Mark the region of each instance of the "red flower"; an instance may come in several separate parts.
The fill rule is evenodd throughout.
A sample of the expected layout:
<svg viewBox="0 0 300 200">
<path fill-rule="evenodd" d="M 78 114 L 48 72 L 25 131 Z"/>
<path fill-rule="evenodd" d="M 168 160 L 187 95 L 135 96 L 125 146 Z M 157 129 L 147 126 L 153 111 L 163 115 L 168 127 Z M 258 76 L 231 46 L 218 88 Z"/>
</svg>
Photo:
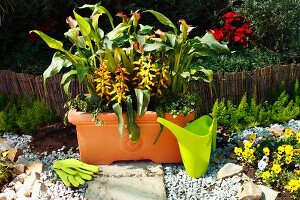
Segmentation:
<svg viewBox="0 0 300 200">
<path fill-rule="evenodd" d="M 219 29 L 218 28 L 214 28 L 207 31 L 210 33 L 212 33 L 217 41 L 221 41 L 222 40 L 224 36 L 223 32 Z"/>
</svg>

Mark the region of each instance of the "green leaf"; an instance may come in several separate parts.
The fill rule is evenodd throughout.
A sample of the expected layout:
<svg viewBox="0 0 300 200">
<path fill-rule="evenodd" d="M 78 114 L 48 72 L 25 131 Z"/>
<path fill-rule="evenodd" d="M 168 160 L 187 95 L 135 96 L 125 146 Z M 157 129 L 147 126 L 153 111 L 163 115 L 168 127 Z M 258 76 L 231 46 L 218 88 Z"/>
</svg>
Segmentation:
<svg viewBox="0 0 300 200">
<path fill-rule="evenodd" d="M 176 43 L 176 35 L 174 34 L 166 33 L 166 36 L 172 47 L 175 47 Z"/>
<path fill-rule="evenodd" d="M 80 65 L 76 66 L 78 80 L 80 84 L 82 83 L 87 73 L 87 68 L 81 65 Z"/>
<path fill-rule="evenodd" d="M 88 22 L 82 17 L 75 12 L 75 9 L 73 12 L 76 20 L 80 29 L 81 32 L 83 36 L 88 36 L 90 34 L 91 30 L 91 28 L 89 22 Z"/>
<path fill-rule="evenodd" d="M 173 28 L 175 34 L 177 35 L 178 30 L 174 24 L 164 15 L 156 11 L 152 10 L 147 10 L 143 12 L 149 12 L 155 16 L 158 20 L 159 21 L 163 24 L 168 26 L 172 28 Z"/>
<path fill-rule="evenodd" d="M 118 118 L 118 127 L 119 133 L 121 137 L 123 136 L 124 122 L 123 116 L 122 113 L 122 108 L 120 104 L 119 103 L 115 103 L 112 108 L 113 108 L 114 111 Z"/>
<path fill-rule="evenodd" d="M 151 44 L 147 43 L 144 45 L 144 50 L 147 52 L 161 49 L 163 46 L 163 44 L 161 43 L 149 43 Z"/>
<path fill-rule="evenodd" d="M 134 117 L 134 113 L 132 103 L 132 99 L 130 95 L 128 95 L 126 99 L 127 111 L 126 115 L 127 117 L 127 123 L 126 128 L 130 138 L 132 141 L 132 142 L 136 143 L 139 140 L 140 136 L 140 130 L 139 126 L 135 123 Z"/>
<path fill-rule="evenodd" d="M 206 76 L 208 78 L 203 78 L 202 77 L 203 81 L 210 83 L 213 81 L 213 71 L 208 69 L 204 69 L 204 68 L 199 71 L 203 72 Z"/>
<path fill-rule="evenodd" d="M 98 9 L 94 11 L 93 14 L 93 15 L 97 13 L 102 14 L 106 14 L 108 17 L 112 28 L 114 28 L 113 19 L 113 18 L 110 13 L 105 7 L 101 6 L 95 8 Z"/>
<path fill-rule="evenodd" d="M 75 29 L 69 29 L 68 31 L 64 33 L 65 36 L 69 38 L 70 41 L 78 47 L 81 48 L 85 48 L 86 46 L 86 44 L 84 38 L 82 36 L 78 36 L 78 31 Z"/>
<path fill-rule="evenodd" d="M 150 103 L 151 92 L 148 90 L 135 89 L 135 93 L 137 98 L 137 113 L 139 117 L 142 117 L 146 112 L 148 107 L 149 101 Z"/>
<path fill-rule="evenodd" d="M 42 32 L 37 30 L 32 30 L 34 31 L 30 31 L 30 33 L 33 32 L 40 36 L 46 43 L 50 48 L 56 49 L 62 51 L 66 51 L 63 48 L 63 43 L 50 37 Z"/>
<path fill-rule="evenodd" d="M 109 71 L 114 72 L 117 68 L 118 67 L 113 56 L 111 52 L 107 47 L 105 51 L 106 52 L 105 54 L 105 58 L 108 62 L 108 67 Z"/>
<path fill-rule="evenodd" d="M 62 76 L 61 83 L 63 86 L 63 88 L 65 92 L 68 96 L 70 96 L 69 87 L 70 84 L 72 79 L 73 79 L 73 77 L 77 72 L 76 70 L 72 70 L 66 73 Z"/>
<path fill-rule="evenodd" d="M 122 35 L 124 31 L 125 31 L 132 26 L 125 23 L 121 23 L 116 27 L 111 31 L 112 32 L 107 33 L 107 37 L 109 40 L 113 40 L 117 38 Z"/>
<path fill-rule="evenodd" d="M 152 31 L 154 27 L 152 26 L 147 25 L 145 26 L 141 24 L 139 24 L 140 28 L 138 32 L 138 34 L 143 35 L 148 35 Z"/>
<path fill-rule="evenodd" d="M 71 66 L 73 64 L 68 60 L 66 59 L 64 55 L 59 52 L 56 52 L 53 56 L 50 66 L 45 70 L 43 74 L 44 84 L 45 92 L 46 90 L 46 80 L 47 78 L 52 77 L 59 73 L 62 68 Z"/>
<path fill-rule="evenodd" d="M 211 49 L 216 51 L 217 52 L 228 52 L 229 50 L 229 49 L 226 44 L 222 44 L 217 41 L 212 34 L 207 32 L 200 40 L 202 44 L 203 43 L 207 44 L 210 48 Z"/>
<path fill-rule="evenodd" d="M 161 107 L 157 107 L 156 110 L 157 116 L 163 118 L 165 117 L 165 113 L 163 109 Z M 162 133 L 163 129 L 164 126 L 161 124 L 160 125 L 160 129 L 158 133 L 154 142 L 152 143 L 155 144 L 156 144 L 156 143 L 160 137 Z"/>
</svg>

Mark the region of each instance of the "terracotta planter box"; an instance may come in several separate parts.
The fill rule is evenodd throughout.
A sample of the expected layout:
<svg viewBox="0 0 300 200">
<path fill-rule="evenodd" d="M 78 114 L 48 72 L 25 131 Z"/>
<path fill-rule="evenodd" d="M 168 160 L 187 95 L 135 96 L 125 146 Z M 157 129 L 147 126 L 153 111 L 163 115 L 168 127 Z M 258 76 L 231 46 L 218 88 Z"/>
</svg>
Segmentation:
<svg viewBox="0 0 300 200">
<path fill-rule="evenodd" d="M 81 160 L 84 162 L 92 164 L 111 164 L 115 161 L 134 160 L 151 160 L 160 163 L 176 163 L 181 162 L 181 157 L 177 141 L 173 134 L 166 128 L 162 129 L 164 130 L 156 144 L 153 144 L 160 129 L 160 125 L 156 120 L 158 115 L 154 112 L 148 112 L 141 118 L 137 117 L 135 122 L 139 125 L 141 134 L 139 140 L 136 144 L 131 141 L 125 128 L 124 130 L 123 137 L 121 138 L 118 131 L 118 123 L 117 116 L 113 113 L 99 114 L 98 119 L 104 122 L 104 126 L 96 126 L 92 119 L 91 115 L 88 113 L 70 110 L 68 119 L 70 123 L 76 125 L 79 148 Z M 175 117 L 174 116 L 166 113 L 166 119 L 170 120 L 183 128 L 186 124 L 186 123 L 194 119 L 194 114 L 190 114 L 187 116 L 183 116 L 179 115 Z"/>
</svg>

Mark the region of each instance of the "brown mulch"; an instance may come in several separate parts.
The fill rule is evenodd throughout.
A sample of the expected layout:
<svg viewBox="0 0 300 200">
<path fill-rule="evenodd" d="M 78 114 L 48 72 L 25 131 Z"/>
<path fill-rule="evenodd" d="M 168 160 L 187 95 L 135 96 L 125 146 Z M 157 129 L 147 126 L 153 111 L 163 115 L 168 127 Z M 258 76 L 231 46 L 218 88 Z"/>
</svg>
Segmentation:
<svg viewBox="0 0 300 200">
<path fill-rule="evenodd" d="M 75 126 L 71 125 L 69 126 L 65 126 L 62 122 L 58 122 L 50 125 L 44 126 L 38 129 L 38 131 L 33 135 L 32 136 L 32 140 L 30 144 L 30 149 L 31 147 L 32 152 L 36 153 L 49 152 L 60 149 L 64 146 L 66 147 L 65 150 L 67 150 L 71 148 L 72 147 L 78 147 L 77 137 L 76 130 Z"/>
</svg>

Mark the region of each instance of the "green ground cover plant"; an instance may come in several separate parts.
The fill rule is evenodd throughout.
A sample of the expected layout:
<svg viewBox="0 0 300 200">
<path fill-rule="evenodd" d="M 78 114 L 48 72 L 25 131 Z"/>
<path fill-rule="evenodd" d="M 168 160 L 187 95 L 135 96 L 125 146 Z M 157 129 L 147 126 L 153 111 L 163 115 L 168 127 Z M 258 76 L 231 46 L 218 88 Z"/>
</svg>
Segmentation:
<svg viewBox="0 0 300 200">
<path fill-rule="evenodd" d="M 248 135 L 242 146 L 238 146 L 234 148 L 235 158 L 245 165 L 254 167 L 256 170 L 256 176 L 269 186 L 274 187 L 279 190 L 285 189 L 291 192 L 293 196 L 292 197 L 296 200 L 300 195 L 300 181 L 299 177 L 300 173 L 300 132 L 294 132 L 291 128 L 286 128 L 280 136 L 275 136 L 271 134 L 263 136 L 255 133 L 252 133 Z"/>
<path fill-rule="evenodd" d="M 25 97 L 21 95 L 19 97 L 9 102 L 4 109 L 0 111 L 0 131 L 4 132 L 17 132 L 21 131 L 22 133 L 33 134 L 41 125 L 48 124 L 55 122 L 58 118 L 56 114 L 47 106 L 44 100 L 37 99 L 33 97 Z"/>
<path fill-rule="evenodd" d="M 256 97 L 252 97 L 249 101 L 245 93 L 238 106 L 234 105 L 230 100 L 221 99 L 223 100 L 216 100 L 216 101 L 213 107 L 211 115 L 215 118 L 217 118 L 220 123 L 225 126 L 228 127 L 229 131 L 235 132 L 239 132 L 245 129 L 256 126 L 262 126 L 264 127 L 272 123 L 282 123 L 288 121 L 292 119 L 296 119 L 300 115 L 299 86 L 299 81 L 297 80 L 294 87 L 293 95 L 289 95 L 286 91 L 282 91 L 281 93 L 274 102 L 257 102 Z"/>
</svg>

